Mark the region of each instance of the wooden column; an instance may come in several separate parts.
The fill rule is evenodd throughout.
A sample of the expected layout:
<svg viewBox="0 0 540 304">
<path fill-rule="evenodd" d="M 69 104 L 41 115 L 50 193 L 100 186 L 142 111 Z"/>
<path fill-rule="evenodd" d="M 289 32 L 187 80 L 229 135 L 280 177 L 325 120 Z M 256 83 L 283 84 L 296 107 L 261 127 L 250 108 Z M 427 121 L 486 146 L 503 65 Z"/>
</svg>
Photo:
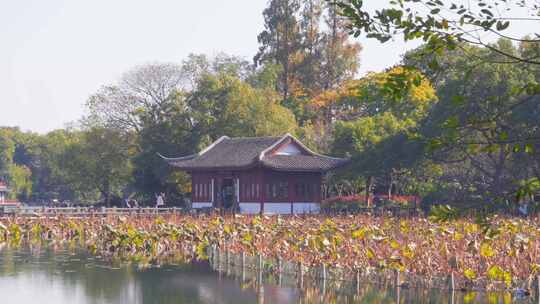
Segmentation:
<svg viewBox="0 0 540 304">
<path fill-rule="evenodd" d="M 191 203 L 196 202 L 195 188 L 196 182 L 195 175 L 192 171 L 191 176 Z"/>
<path fill-rule="evenodd" d="M 216 190 L 215 188 L 216 194 L 216 207 L 220 208 L 224 207 L 223 206 L 222 187 L 223 181 L 222 177 L 220 173 L 216 173 Z"/>
<path fill-rule="evenodd" d="M 322 184 L 322 173 L 320 173 L 319 175 L 318 173 L 316 180 L 315 187 L 314 191 L 316 191 L 315 196 L 315 202 L 321 204 L 322 200 L 322 188 L 321 190 Z"/>
<path fill-rule="evenodd" d="M 264 170 L 261 168 L 259 168 L 259 183 L 261 188 L 260 199 L 260 214 L 262 215 L 264 212 L 264 202 L 266 198 L 266 191 L 264 175 Z"/>
<path fill-rule="evenodd" d="M 294 205 L 293 205 L 297 198 L 295 196 L 295 188 L 294 190 L 295 183 L 298 179 L 298 177 L 292 174 L 289 174 L 288 177 L 287 181 L 288 183 L 288 198 L 290 202 L 291 206 L 291 216 L 294 212 Z"/>
<path fill-rule="evenodd" d="M 210 179 L 210 200 L 212 204 L 212 207 L 216 207 L 216 203 L 215 198 L 216 194 L 215 189 L 216 185 L 215 184 L 215 179 L 216 178 L 212 177 Z"/>
</svg>

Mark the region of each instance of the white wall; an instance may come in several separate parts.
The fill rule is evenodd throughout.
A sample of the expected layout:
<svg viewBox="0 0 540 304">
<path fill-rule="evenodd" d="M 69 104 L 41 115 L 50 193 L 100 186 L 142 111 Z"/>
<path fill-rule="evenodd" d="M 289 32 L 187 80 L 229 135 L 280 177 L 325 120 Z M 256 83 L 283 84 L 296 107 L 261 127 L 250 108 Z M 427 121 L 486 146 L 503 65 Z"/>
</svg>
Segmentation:
<svg viewBox="0 0 540 304">
<path fill-rule="evenodd" d="M 296 214 L 303 214 L 307 213 L 316 214 L 320 213 L 320 204 L 318 203 L 306 202 L 304 203 L 294 203 L 293 206 L 293 213 Z"/>
<path fill-rule="evenodd" d="M 291 203 L 289 202 L 287 203 L 275 202 L 271 203 L 265 203 L 264 206 L 264 213 L 267 214 L 291 214 Z"/>
<path fill-rule="evenodd" d="M 260 213 L 260 203 L 241 203 L 243 202 L 239 203 L 240 213 L 245 214 L 256 214 Z"/>
<path fill-rule="evenodd" d="M 192 204 L 192 208 L 196 209 L 201 208 L 203 208 L 212 207 L 212 203 L 210 202 L 193 202 Z"/>
<path fill-rule="evenodd" d="M 291 214 L 291 203 L 285 202 L 284 203 L 278 202 L 269 202 L 264 204 L 264 214 Z M 302 203 L 293 203 L 293 214 L 316 214 L 320 213 L 320 203 L 304 202 Z M 245 214 L 260 214 L 260 207 L 261 207 L 259 202 L 242 202 L 238 204 L 240 208 L 240 213 Z M 213 207 L 211 202 L 192 202 L 192 208 L 196 209 L 200 208 Z"/>
<path fill-rule="evenodd" d="M 291 203 L 287 202 L 282 203 L 280 202 L 268 202 L 264 204 L 264 214 L 291 214 Z M 318 214 L 320 211 L 320 204 L 309 202 L 304 203 L 293 203 L 293 214 Z M 260 203 L 239 203 L 240 213 L 245 214 L 256 214 L 260 213 Z"/>
</svg>

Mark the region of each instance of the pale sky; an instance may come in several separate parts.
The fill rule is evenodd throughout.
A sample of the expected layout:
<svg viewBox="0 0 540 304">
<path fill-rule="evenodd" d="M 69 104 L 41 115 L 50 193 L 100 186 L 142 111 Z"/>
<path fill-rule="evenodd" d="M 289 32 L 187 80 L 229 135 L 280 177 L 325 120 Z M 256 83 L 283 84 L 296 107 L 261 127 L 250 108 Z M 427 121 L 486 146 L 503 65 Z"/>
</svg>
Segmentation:
<svg viewBox="0 0 540 304">
<path fill-rule="evenodd" d="M 137 65 L 152 62 L 180 62 L 191 53 L 203 53 L 211 56 L 221 52 L 244 57 L 250 60 L 258 48 L 257 35 L 263 28 L 262 12 L 267 4 L 267 0 L 55 0 L 0 0 L 0 126 L 18 126 L 23 130 L 29 130 L 42 133 L 59 128 L 82 117 L 85 100 L 101 86 L 112 83 L 120 77 L 122 73 Z M 368 71 L 379 71 L 398 62 L 405 51 L 415 45 L 406 46 L 401 42 L 392 42 L 381 45 L 377 41 L 360 39 L 363 48 L 360 73 Z"/>
</svg>

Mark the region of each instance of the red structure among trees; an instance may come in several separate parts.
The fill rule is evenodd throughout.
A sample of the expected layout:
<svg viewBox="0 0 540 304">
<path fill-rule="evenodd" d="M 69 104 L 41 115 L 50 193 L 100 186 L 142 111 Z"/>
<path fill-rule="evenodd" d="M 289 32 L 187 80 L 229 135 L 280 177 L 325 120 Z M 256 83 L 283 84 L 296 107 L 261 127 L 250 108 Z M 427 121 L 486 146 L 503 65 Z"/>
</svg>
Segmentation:
<svg viewBox="0 0 540 304">
<path fill-rule="evenodd" d="M 9 191 L 6 184 L 2 181 L 0 179 L 0 204 L 2 204 L 6 202 L 8 193 Z"/>
<path fill-rule="evenodd" d="M 318 213 L 320 209 L 321 195 L 321 186 L 323 174 L 347 163 L 347 159 L 329 157 L 318 154 L 312 151 L 290 134 L 278 137 L 231 138 L 224 136 L 199 153 L 187 156 L 175 158 L 169 158 L 163 157 L 170 165 L 190 173 L 192 178 L 192 208 L 212 207 L 236 210 L 242 213 Z"/>
<path fill-rule="evenodd" d="M 18 200 L 8 199 L 8 195 L 10 192 L 10 191 L 6 183 L 0 180 L 0 205 L 20 205 L 20 203 Z"/>
</svg>

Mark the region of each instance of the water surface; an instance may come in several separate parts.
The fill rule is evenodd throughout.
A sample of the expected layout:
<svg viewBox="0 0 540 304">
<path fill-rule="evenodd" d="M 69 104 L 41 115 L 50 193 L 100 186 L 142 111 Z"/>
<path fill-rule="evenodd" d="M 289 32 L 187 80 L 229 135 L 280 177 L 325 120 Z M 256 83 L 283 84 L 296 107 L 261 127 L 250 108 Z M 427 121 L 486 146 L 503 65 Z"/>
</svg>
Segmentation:
<svg viewBox="0 0 540 304">
<path fill-rule="evenodd" d="M 93 256 L 77 248 L 30 246 L 15 248 L 0 244 L 0 285 L 1 303 L 39 304 L 82 304 L 195 303 L 366 303 L 397 303 L 424 303 L 534 303 L 532 298 L 520 299 L 511 293 L 457 293 L 453 295 L 437 290 L 400 290 L 399 295 L 395 289 L 378 286 L 362 285 L 359 290 L 347 283 L 332 283 L 322 286 L 318 283 L 307 283 L 302 290 L 298 289 L 294 278 L 289 279 L 283 278 L 282 283 L 271 277 L 266 277 L 262 285 L 257 283 L 257 274 L 247 274 L 243 276 L 214 272 L 207 263 L 197 263 L 185 265 L 173 265 L 143 269 L 134 266 L 118 265 Z"/>
</svg>

